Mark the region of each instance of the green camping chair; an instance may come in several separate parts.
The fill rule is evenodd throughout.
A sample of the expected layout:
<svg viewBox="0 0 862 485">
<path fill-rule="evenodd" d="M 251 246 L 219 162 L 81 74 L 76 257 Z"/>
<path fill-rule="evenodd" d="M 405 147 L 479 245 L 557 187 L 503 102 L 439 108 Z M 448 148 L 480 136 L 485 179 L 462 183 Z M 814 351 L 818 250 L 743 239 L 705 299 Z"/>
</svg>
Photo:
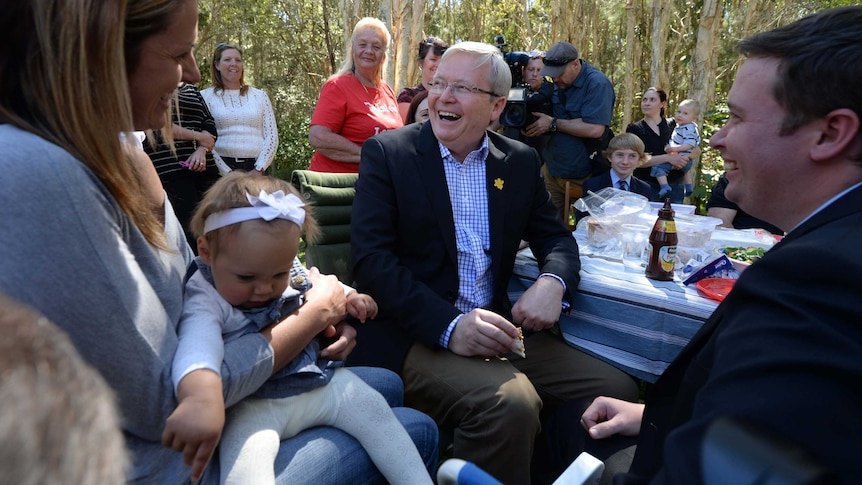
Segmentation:
<svg viewBox="0 0 862 485">
<path fill-rule="evenodd" d="M 353 200 L 355 192 L 354 186 L 359 174 L 323 173 L 306 170 L 296 170 L 292 173 L 291 182 L 299 190 L 304 201 L 313 205 L 313 213 L 321 229 L 319 237 L 313 244 L 308 243 L 306 247 L 306 267 L 316 266 L 323 274 L 335 274 L 344 284 L 353 285 L 350 260 L 350 222 Z"/>
</svg>

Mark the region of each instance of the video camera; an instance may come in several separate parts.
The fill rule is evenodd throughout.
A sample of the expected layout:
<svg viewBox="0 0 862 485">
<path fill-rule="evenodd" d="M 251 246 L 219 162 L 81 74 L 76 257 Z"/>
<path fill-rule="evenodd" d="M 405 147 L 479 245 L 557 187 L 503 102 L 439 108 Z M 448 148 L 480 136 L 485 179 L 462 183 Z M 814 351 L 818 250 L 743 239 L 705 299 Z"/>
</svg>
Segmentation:
<svg viewBox="0 0 862 485">
<path fill-rule="evenodd" d="M 510 69 L 512 77 L 512 84 L 507 96 L 506 105 L 499 119 L 500 124 L 505 126 L 519 129 L 534 122 L 536 118 L 530 113 L 540 111 L 543 104 L 550 99 L 550 93 L 541 91 L 533 92 L 528 84 L 524 82 L 523 71 L 530 59 L 529 54 L 521 51 L 506 51 L 507 44 L 504 35 L 500 34 L 494 38 L 495 45 L 501 52 Z"/>
</svg>

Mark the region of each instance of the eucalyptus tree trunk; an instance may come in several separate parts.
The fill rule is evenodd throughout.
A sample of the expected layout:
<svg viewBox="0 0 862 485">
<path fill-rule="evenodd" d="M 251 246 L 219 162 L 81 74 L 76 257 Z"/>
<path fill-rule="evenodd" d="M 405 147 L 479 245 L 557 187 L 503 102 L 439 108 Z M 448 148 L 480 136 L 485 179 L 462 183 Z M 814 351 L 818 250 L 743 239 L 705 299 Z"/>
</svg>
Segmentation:
<svg viewBox="0 0 862 485">
<path fill-rule="evenodd" d="M 636 5 L 635 0 L 626 0 L 626 43 L 624 64 L 630 67 L 624 70 L 625 74 L 623 93 L 620 93 L 623 101 L 622 106 L 623 117 L 621 126 L 625 127 L 631 122 L 632 102 L 634 95 L 634 76 L 633 72 L 635 64 L 634 56 L 636 40 L 635 34 L 636 18 Z"/>
<path fill-rule="evenodd" d="M 523 7 L 521 11 L 522 17 L 524 48 L 528 51 L 536 48 L 535 40 L 533 34 L 533 29 L 531 19 L 529 14 L 530 8 L 530 0 L 523 0 Z"/>
<path fill-rule="evenodd" d="M 721 0 L 704 0 L 697 36 L 696 44 L 691 63 L 691 78 L 689 88 L 689 97 L 700 102 L 703 112 L 710 110 L 714 99 L 714 94 L 716 63 L 717 43 L 723 9 Z"/>
<path fill-rule="evenodd" d="M 389 47 L 387 69 L 383 76 L 389 85 L 396 89 L 403 74 L 401 65 L 405 60 L 404 53 L 409 42 L 409 19 L 407 15 L 409 4 L 407 0 L 381 0 L 381 20 L 388 26 L 391 36 L 391 42 Z"/>
<path fill-rule="evenodd" d="M 668 89 L 669 85 L 668 66 L 672 62 L 668 55 L 667 46 L 668 29 L 669 17 L 671 9 L 670 0 L 652 0 L 651 56 L 650 61 L 650 85 Z"/>
<path fill-rule="evenodd" d="M 336 61 L 336 54 L 332 43 L 330 23 L 329 20 L 329 10 L 327 6 L 327 0 L 321 0 L 322 14 L 324 29 L 325 42 L 327 54 L 327 58 L 329 62 L 329 72 L 334 73 L 337 68 Z"/>
<path fill-rule="evenodd" d="M 550 44 L 560 41 L 566 41 L 572 43 L 581 53 L 583 46 L 580 45 L 583 38 L 583 22 L 582 24 L 583 12 L 582 3 L 577 0 L 561 0 L 558 2 L 554 2 L 552 7 L 551 24 L 552 40 Z"/>
<path fill-rule="evenodd" d="M 411 19 L 409 33 L 409 43 L 404 60 L 406 67 L 403 78 L 403 86 L 413 86 L 415 81 L 419 78 L 418 58 L 417 60 L 419 42 L 425 38 L 424 25 L 424 14 L 426 6 L 425 0 L 414 0 L 412 6 Z"/>
<path fill-rule="evenodd" d="M 579 54 L 590 63 L 601 69 L 605 61 L 600 54 L 604 51 L 603 47 L 609 36 L 605 34 L 610 30 L 608 25 L 602 25 L 606 20 L 602 18 L 599 7 L 594 0 L 582 0 L 584 12 L 584 27 L 581 32 L 581 38 L 575 45 L 579 50 Z"/>
<path fill-rule="evenodd" d="M 581 58 L 585 58 L 585 53 L 590 49 L 585 49 L 586 45 L 585 46 L 586 30 L 585 20 L 586 14 L 583 0 L 571 0 L 572 7 L 571 14 L 572 20 L 567 24 L 568 30 L 564 38 L 560 39 L 570 42 L 577 48 Z"/>
<path fill-rule="evenodd" d="M 702 127 L 703 114 L 711 109 L 714 98 L 717 49 L 717 41 L 723 13 L 723 4 L 721 0 L 704 0 L 697 35 L 696 43 L 691 63 L 691 79 L 689 87 L 689 97 L 700 102 L 701 106 L 700 125 Z M 699 160 L 695 160 L 692 170 L 693 180 L 700 180 L 700 169 Z M 706 141 L 702 140 L 702 147 Z"/>
<path fill-rule="evenodd" d="M 360 0 L 340 0 L 343 24 L 344 28 L 343 32 L 344 40 L 343 44 L 345 47 L 349 44 L 353 28 L 360 19 Z"/>
</svg>

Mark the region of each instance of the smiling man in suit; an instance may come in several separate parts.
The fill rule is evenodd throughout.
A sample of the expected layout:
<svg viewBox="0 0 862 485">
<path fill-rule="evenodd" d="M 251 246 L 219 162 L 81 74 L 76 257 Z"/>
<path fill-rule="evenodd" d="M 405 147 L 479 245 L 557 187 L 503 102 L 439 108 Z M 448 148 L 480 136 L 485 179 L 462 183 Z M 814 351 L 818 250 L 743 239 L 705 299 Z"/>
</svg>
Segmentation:
<svg viewBox="0 0 862 485">
<path fill-rule="evenodd" d="M 629 474 L 613 483 L 702 483 L 701 457 L 707 429 L 720 418 L 732 418 L 754 425 L 812 454 L 815 460 L 839 477 L 830 483 L 858 483 L 862 474 L 859 456 L 862 425 L 858 412 L 862 394 L 862 306 L 858 303 L 862 290 L 862 253 L 858 250 L 862 235 L 862 94 L 854 80 L 862 79 L 862 5 L 824 11 L 775 30 L 755 35 L 741 42 L 738 49 L 746 57 L 728 94 L 729 120 L 709 143 L 721 153 L 727 173 L 726 197 L 746 211 L 787 231 L 786 236 L 741 276 L 728 296 L 656 383 L 644 405 L 599 397 L 583 415 L 583 422 L 593 439 L 639 434 L 636 453 Z"/>
<path fill-rule="evenodd" d="M 578 285 L 580 268 L 577 243 L 562 224 L 541 177 L 538 153 L 524 144 L 487 131 L 489 123 L 500 117 L 512 78 L 508 67 L 495 46 L 467 41 L 448 48 L 429 87 L 430 122 L 377 135 L 363 145 L 351 223 L 352 266 L 358 289 L 373 296 L 379 305 L 379 318 L 358 327 L 357 346 L 348 364 L 384 366 L 399 372 L 404 380 L 406 403 L 432 416 L 442 427 L 454 428 L 454 456 L 475 462 L 505 483 L 528 484 L 534 441 L 540 427 L 540 410 L 549 410 L 564 402 L 607 392 L 636 399 L 637 389 L 632 379 L 618 370 L 574 349 L 550 331 Z M 506 291 L 521 238 L 529 242 L 543 272 L 533 286 L 511 307 Z M 514 358 L 510 352 L 517 347 L 519 328 L 524 329 L 527 359 Z"/>
</svg>

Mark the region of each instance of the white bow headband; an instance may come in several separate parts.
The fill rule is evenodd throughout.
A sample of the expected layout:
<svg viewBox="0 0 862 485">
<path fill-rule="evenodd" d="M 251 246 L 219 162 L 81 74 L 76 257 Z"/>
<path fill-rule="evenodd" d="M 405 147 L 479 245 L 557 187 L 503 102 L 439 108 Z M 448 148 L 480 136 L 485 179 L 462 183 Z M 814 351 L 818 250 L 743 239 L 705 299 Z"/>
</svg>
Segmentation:
<svg viewBox="0 0 862 485">
<path fill-rule="evenodd" d="M 204 234 L 226 226 L 254 219 L 262 219 L 268 221 L 278 218 L 293 222 L 301 227 L 304 222 L 306 213 L 304 209 L 304 203 L 295 194 L 286 194 L 280 190 L 271 194 L 261 190 L 257 197 L 247 194 L 245 195 L 252 206 L 248 207 L 235 208 L 211 214 L 206 218 L 204 226 Z"/>
</svg>

